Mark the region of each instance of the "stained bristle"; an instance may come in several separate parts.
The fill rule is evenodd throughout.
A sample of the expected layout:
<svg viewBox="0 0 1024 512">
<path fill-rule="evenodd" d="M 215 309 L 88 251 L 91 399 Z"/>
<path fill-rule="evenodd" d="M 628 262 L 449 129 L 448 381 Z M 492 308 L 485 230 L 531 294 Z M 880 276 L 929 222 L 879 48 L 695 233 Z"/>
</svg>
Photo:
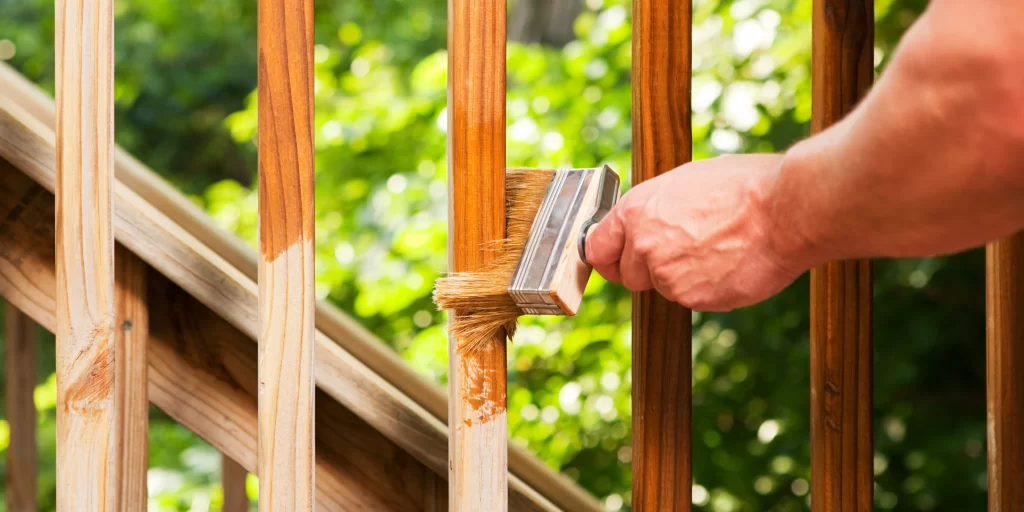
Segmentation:
<svg viewBox="0 0 1024 512">
<path fill-rule="evenodd" d="M 513 337 L 518 317 L 523 313 L 508 294 L 508 287 L 540 205 L 554 174 L 554 170 L 538 169 L 508 169 L 506 176 L 506 238 L 482 249 L 496 252 L 496 258 L 490 266 L 478 272 L 453 273 L 438 280 L 434 290 L 433 299 L 438 308 L 455 312 L 449 333 L 460 341 L 459 351 L 471 351 L 494 339 L 503 328 L 509 340 Z"/>
</svg>

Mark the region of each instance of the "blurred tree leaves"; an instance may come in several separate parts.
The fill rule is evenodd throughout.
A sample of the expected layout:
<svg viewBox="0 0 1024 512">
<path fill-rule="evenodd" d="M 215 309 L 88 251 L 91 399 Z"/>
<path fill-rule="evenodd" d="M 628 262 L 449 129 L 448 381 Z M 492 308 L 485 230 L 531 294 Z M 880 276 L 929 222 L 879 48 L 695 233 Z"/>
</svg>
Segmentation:
<svg viewBox="0 0 1024 512">
<path fill-rule="evenodd" d="M 316 3 L 317 292 L 357 317 L 422 373 L 445 383 L 447 354 L 444 318 L 430 303 L 430 288 L 446 266 L 446 6 L 443 0 L 356 0 Z M 876 508 L 887 510 L 982 510 L 985 502 L 983 258 L 977 251 L 951 258 L 877 263 L 875 295 Z M 122 0 L 117 3 L 117 140 L 203 205 L 218 222 L 255 244 L 255 2 Z M 699 511 L 807 510 L 809 497 L 808 286 L 804 279 L 762 305 L 726 314 L 694 315 L 693 426 L 694 500 Z M 627 292 L 594 276 L 580 315 L 570 319 L 527 318 L 509 353 L 509 436 L 580 482 L 613 510 L 630 508 L 630 306 Z M 779 151 L 807 134 L 810 115 L 810 0 L 696 0 L 694 6 L 693 155 L 699 159 L 730 152 Z M 508 49 L 508 163 L 512 166 L 589 166 L 607 162 L 627 178 L 630 173 L 630 4 L 625 0 L 587 0 L 574 25 L 577 38 L 560 48 L 510 43 Z M 211 449 L 157 414 L 151 459 L 162 484 L 153 488 L 159 510 L 187 510 L 197 495 L 217 497 Z M 19 0 L 0 3 L 0 37 L 16 44 L 15 67 L 52 89 L 52 1 Z M 899 38 L 926 5 L 924 0 L 877 0 L 876 66 L 884 68 Z M 44 466 L 43 485 L 52 490 L 52 466 Z M 52 415 L 40 420 L 52 430 Z"/>
</svg>

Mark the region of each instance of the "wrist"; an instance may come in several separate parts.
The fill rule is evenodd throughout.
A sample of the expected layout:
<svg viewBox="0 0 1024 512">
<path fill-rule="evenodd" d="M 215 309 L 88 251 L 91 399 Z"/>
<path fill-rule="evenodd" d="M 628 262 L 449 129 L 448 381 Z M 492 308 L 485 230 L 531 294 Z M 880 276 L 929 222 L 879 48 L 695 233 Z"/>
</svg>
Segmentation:
<svg viewBox="0 0 1024 512">
<path fill-rule="evenodd" d="M 769 250 L 775 254 L 779 265 L 795 274 L 799 274 L 830 259 L 826 249 L 829 245 L 824 239 L 824 230 L 820 228 L 823 221 L 821 212 L 816 212 L 811 208 L 814 191 L 812 172 L 814 168 L 813 157 L 800 142 L 778 158 L 775 165 L 764 173 L 762 208 L 763 226 Z"/>
</svg>

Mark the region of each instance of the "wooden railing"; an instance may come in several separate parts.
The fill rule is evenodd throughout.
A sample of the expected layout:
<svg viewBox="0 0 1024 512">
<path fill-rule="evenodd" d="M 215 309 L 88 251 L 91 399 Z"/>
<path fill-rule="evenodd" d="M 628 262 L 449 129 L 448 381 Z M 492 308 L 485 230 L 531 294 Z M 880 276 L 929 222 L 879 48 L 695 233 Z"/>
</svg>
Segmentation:
<svg viewBox="0 0 1024 512">
<path fill-rule="evenodd" d="M 190 243 L 192 234 L 162 220 L 169 209 L 194 223 L 200 218 L 173 201 L 156 213 L 130 189 L 115 189 L 113 170 L 120 157 L 112 145 L 113 0 L 78 3 L 57 0 L 57 141 L 48 143 L 34 121 L 19 127 L 22 146 L 3 139 L 2 171 L 13 172 L 9 160 L 55 193 L 55 247 L 25 235 L 41 249 L 25 257 L 39 268 L 38 278 L 54 280 L 53 293 L 37 281 L 0 282 L 38 320 L 57 331 L 59 510 L 142 510 L 146 503 L 147 403 L 152 399 L 173 410 L 176 403 L 167 390 L 175 380 L 153 366 L 150 349 L 188 369 L 167 340 L 196 343 L 160 324 L 164 309 L 207 319 L 224 346 L 241 347 L 245 337 L 259 338 L 258 457 L 234 436 L 254 436 L 253 430 L 220 430 L 201 417 L 224 403 L 175 410 L 192 428 L 216 434 L 224 455 L 225 510 L 246 510 L 244 466 L 258 469 L 263 510 L 310 510 L 315 489 L 352 483 L 313 453 L 314 350 L 321 389 L 436 472 L 449 471 L 448 499 L 424 491 L 432 509 L 505 510 L 511 502 L 527 509 L 556 508 L 507 470 L 529 468 L 530 459 L 507 449 L 505 349 L 498 339 L 489 352 L 463 354 L 450 349 L 450 439 L 447 469 L 437 447 L 445 440 L 444 403 L 411 377 L 394 386 L 374 380 L 372 373 L 395 364 L 334 318 L 313 315 L 312 280 L 312 3 L 260 0 L 260 144 L 261 254 L 258 293 L 252 285 L 256 266 L 235 247 L 211 235 L 202 247 Z M 815 512 L 873 509 L 871 386 L 871 262 L 834 262 L 812 272 L 811 383 L 812 505 Z M 472 270 L 485 264 L 479 245 L 504 237 L 505 1 L 450 0 L 449 107 L 452 270 Z M 690 312 L 650 292 L 634 296 L 633 510 L 689 510 L 691 502 Z M 633 79 L 634 183 L 667 171 L 690 160 L 691 5 L 673 0 L 634 0 Z M 987 267 L 989 510 L 1024 510 L 1024 488 L 1015 484 L 1024 468 L 1024 234 L 989 245 Z M 818 132 L 847 114 L 868 89 L 873 75 L 873 9 L 871 0 L 814 0 L 812 129 Z M 8 510 L 35 509 L 35 323 L 10 305 L 6 306 L 7 414 L 11 427 L 7 493 Z M 240 391 L 200 371 L 194 377 L 229 403 L 245 401 Z M 172 285 L 147 265 L 187 282 L 181 302 L 152 300 Z M 337 406 L 322 410 L 322 425 L 352 426 Z M 593 510 L 590 499 L 571 495 L 558 497 L 562 509 Z M 2 182 L 24 193 L 15 208 L 33 207 L 33 188 Z M 126 176 L 142 190 L 151 185 L 128 170 Z M 325 494 L 316 495 L 321 506 L 341 506 Z M 333 456 L 352 444 L 332 439 Z M 374 395 L 372 403 L 352 395 L 356 391 Z M 344 342 L 322 341 L 319 329 Z M 549 482 L 530 483 L 555 495 Z M 145 237 L 174 241 L 169 249 Z M 234 411 L 227 416 L 241 419 L 252 411 Z M 114 247 L 115 230 L 127 245 Z M 368 369 L 349 350 L 372 362 Z M 237 366 L 254 367 L 246 355 Z"/>
<path fill-rule="evenodd" d="M 867 511 L 873 509 L 872 368 L 872 278 L 870 261 L 840 261 L 811 271 L 811 384 L 812 508 L 816 511 Z M 453 0 L 450 21 L 449 178 L 453 184 L 452 218 L 455 223 L 487 219 L 487 225 L 465 225 L 451 232 L 452 270 L 471 270 L 484 263 L 465 259 L 474 248 L 503 237 L 501 217 L 504 141 L 503 130 L 504 88 L 504 1 Z M 633 295 L 633 511 L 689 510 L 691 506 L 691 383 L 690 312 L 650 291 Z M 633 0 L 633 183 L 638 183 L 686 163 L 690 158 L 691 2 L 670 0 Z M 989 247 L 989 486 L 991 511 L 1024 509 L 1024 490 L 1005 483 L 1024 474 L 1024 444 L 1018 438 L 1024 423 L 1024 246 L 1020 236 Z M 872 0 L 813 0 L 813 132 L 821 131 L 845 116 L 868 91 L 873 80 L 874 9 Z M 502 510 L 506 503 L 501 493 L 480 494 L 483 489 L 497 489 L 504 469 L 504 429 L 490 430 L 474 425 L 461 437 L 453 437 L 453 506 L 460 510 Z M 466 362 L 450 348 L 453 402 L 471 393 L 472 388 L 505 389 L 504 356 Z M 486 368 L 487 383 L 465 381 L 457 372 L 466 363 Z"/>
</svg>

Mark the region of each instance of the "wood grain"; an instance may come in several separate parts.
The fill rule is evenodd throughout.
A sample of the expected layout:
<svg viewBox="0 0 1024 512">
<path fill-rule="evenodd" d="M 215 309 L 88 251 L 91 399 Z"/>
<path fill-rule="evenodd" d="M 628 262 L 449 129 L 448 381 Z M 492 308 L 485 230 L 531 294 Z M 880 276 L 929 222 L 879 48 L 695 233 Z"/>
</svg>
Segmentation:
<svg viewBox="0 0 1024 512">
<path fill-rule="evenodd" d="M 174 220 L 184 231 L 253 282 L 258 278 L 258 256 L 239 238 L 221 228 L 193 203 L 120 148 L 115 148 L 115 173 L 119 182 L 133 194 L 164 216 Z M 316 325 L 319 330 L 436 418 L 446 423 L 448 412 L 448 400 L 446 391 L 411 369 L 382 341 L 333 305 L 324 300 L 316 303 Z M 602 509 L 597 500 L 564 475 L 554 472 L 529 451 L 511 443 L 508 447 L 508 462 L 511 488 L 517 489 L 520 481 L 533 488 L 535 492 L 525 487 L 510 494 L 510 505 L 537 493 L 562 509 L 576 511 L 596 511 Z M 12 100 L 6 107 L 16 109 L 25 107 L 32 112 L 35 122 L 20 114 L 18 121 L 23 125 L 32 125 L 42 132 L 54 124 L 53 103 L 43 92 L 5 64 L 0 63 L 0 86 Z M 6 142 L 14 141 L 24 129 L 0 130 L 0 152 Z M 36 158 L 35 165 L 45 168 L 45 151 L 35 151 L 32 155 L 22 152 L 17 155 L 23 159 Z M 45 185 L 48 175 L 44 172 L 34 172 L 33 177 Z M 5 119 L 4 105 L 0 105 L 0 124 Z M 31 140 L 26 143 L 39 146 L 40 140 Z M 447 439 L 442 447 L 447 451 Z M 145 257 L 155 257 L 152 252 Z M 230 300 L 225 296 L 220 302 Z"/>
<path fill-rule="evenodd" d="M 481 248 L 505 237 L 505 159 L 506 5 L 504 0 L 449 0 L 448 60 L 449 248 L 449 271 L 468 272 L 482 269 L 496 258 L 495 254 Z M 462 340 L 449 335 L 449 425 L 452 429 L 449 447 L 449 498 L 452 511 L 502 511 L 508 509 L 506 392 L 507 380 L 505 332 L 499 332 L 492 341 L 471 350 L 462 350 Z M 472 317 L 453 310 L 449 323 L 472 322 Z"/>
<path fill-rule="evenodd" d="M 872 267 L 870 261 L 842 261 L 829 263 L 811 271 L 811 403 L 812 507 L 814 511 L 843 512 L 869 511 L 873 509 L 872 341 Z M 867 92 L 873 80 L 873 4 L 871 0 L 815 0 L 813 7 L 812 88 L 812 133 L 820 132 L 850 112 Z"/>
<path fill-rule="evenodd" d="M 988 511 L 993 512 L 1006 512 L 1024 510 L 1024 488 L 1019 484 L 1024 471 L 1024 441 L 1021 436 L 1024 431 L 1024 233 L 990 244 L 987 248 L 987 387 Z"/>
<path fill-rule="evenodd" d="M 37 413 L 34 401 L 36 378 L 38 327 L 30 318 L 8 302 L 4 305 L 5 315 L 4 345 L 5 355 L 5 413 L 9 426 L 9 445 L 6 452 L 5 491 L 7 511 L 35 511 L 37 507 L 37 485 L 38 461 L 36 435 Z"/>
<path fill-rule="evenodd" d="M 250 504 L 248 496 L 246 492 L 246 481 L 248 473 L 242 466 L 226 455 L 222 455 L 222 464 L 221 479 L 223 491 L 223 503 L 222 512 L 249 512 Z"/>
<path fill-rule="evenodd" d="M 314 197 L 313 96 L 313 0 L 259 0 L 258 24 L 259 230 L 260 262 L 258 275 L 259 297 L 259 416 L 259 510 L 312 510 L 314 482 Z"/>
<path fill-rule="evenodd" d="M 147 349 L 149 334 L 149 314 L 146 300 L 148 268 L 144 262 L 118 243 L 115 247 L 115 375 L 116 428 L 121 442 L 114 447 L 120 466 L 121 479 L 117 483 L 115 510 L 145 510 L 148 506 L 147 480 L 149 445 L 148 441 L 149 413 L 147 366 Z"/>
<path fill-rule="evenodd" d="M 632 506 L 635 511 L 690 511 L 692 478 L 691 426 L 691 314 L 689 310 L 650 291 L 633 294 L 633 344 L 632 395 L 633 463 Z M 633 121 L 633 185 L 638 184 L 690 161 L 692 148 L 690 101 L 691 89 L 691 3 L 672 0 L 633 0 L 633 62 L 632 67 Z"/>
<path fill-rule="evenodd" d="M 82 2 L 56 0 L 55 9 L 57 118 L 56 141 L 56 236 L 57 322 L 56 337 L 57 407 L 56 449 L 57 463 L 56 488 L 57 510 L 116 510 L 116 490 L 121 477 L 114 447 L 118 445 L 114 388 L 114 309 L 113 232 L 111 219 L 113 127 L 113 0 Z"/>
</svg>

